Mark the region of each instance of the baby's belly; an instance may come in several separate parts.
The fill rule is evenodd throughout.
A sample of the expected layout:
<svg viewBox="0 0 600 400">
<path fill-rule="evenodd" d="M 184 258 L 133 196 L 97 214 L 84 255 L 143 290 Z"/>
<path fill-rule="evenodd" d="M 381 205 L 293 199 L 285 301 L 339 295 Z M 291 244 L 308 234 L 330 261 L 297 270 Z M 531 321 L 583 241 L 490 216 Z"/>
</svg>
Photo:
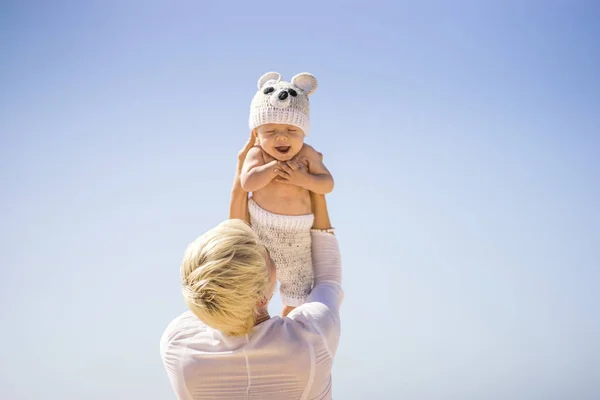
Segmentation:
<svg viewBox="0 0 600 400">
<path fill-rule="evenodd" d="M 308 191 L 302 188 L 295 186 L 291 186 L 287 184 L 273 182 L 262 189 L 252 194 L 254 201 L 262 208 L 274 214 L 291 215 L 304 215 L 312 213 L 310 195 Z"/>
</svg>

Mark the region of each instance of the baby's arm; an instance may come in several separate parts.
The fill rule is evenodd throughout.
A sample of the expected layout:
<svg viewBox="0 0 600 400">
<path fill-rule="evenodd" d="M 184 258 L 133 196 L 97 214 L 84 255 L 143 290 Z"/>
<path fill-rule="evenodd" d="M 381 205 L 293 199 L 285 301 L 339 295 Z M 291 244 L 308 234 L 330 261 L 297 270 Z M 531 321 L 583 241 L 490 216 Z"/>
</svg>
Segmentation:
<svg viewBox="0 0 600 400">
<path fill-rule="evenodd" d="M 275 171 L 275 166 L 277 165 L 277 161 L 275 160 L 265 164 L 262 155 L 262 149 L 255 145 L 248 153 L 244 162 L 241 173 L 241 185 L 245 192 L 254 192 L 259 190 L 266 186 L 277 175 Z"/>
<path fill-rule="evenodd" d="M 328 194 L 334 189 L 334 180 L 331 174 L 324 164 L 322 154 L 316 151 L 312 146 L 305 144 L 301 152 L 301 157 L 307 161 L 308 172 L 312 177 L 310 180 L 310 184 L 305 188 L 317 194 Z"/>
</svg>

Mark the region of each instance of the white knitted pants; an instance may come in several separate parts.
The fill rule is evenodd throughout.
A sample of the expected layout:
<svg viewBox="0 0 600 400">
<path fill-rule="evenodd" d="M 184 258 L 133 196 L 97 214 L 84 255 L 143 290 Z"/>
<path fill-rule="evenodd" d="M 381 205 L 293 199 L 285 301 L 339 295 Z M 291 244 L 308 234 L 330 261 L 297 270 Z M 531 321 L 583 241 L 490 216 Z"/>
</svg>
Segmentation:
<svg viewBox="0 0 600 400">
<path fill-rule="evenodd" d="M 310 230 L 312 226 L 314 218 L 313 214 L 294 216 L 274 214 L 263 209 L 249 198 L 249 210 L 252 227 L 269 251 L 277 270 L 277 278 L 280 283 L 280 294 L 284 304 L 290 306 L 298 306 L 304 303 L 312 288 L 313 278 Z"/>
</svg>

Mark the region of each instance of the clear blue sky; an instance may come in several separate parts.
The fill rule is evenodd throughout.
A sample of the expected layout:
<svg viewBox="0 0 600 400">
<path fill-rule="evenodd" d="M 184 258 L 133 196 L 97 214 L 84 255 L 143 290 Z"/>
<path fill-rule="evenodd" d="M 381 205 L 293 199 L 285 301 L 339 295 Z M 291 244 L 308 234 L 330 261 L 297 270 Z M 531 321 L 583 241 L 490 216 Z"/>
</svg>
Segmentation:
<svg viewBox="0 0 600 400">
<path fill-rule="evenodd" d="M 159 339 L 168 322 L 185 309 L 179 290 L 179 263 L 188 242 L 225 218 L 236 153 L 246 138 L 249 104 L 260 75 L 274 69 L 288 79 L 298 72 L 313 72 L 321 84 L 312 98 L 312 129 L 307 141 L 321 151 L 337 182 L 329 201 L 343 256 L 345 296 L 342 337 L 334 369 L 334 397 L 341 399 L 600 399 L 600 105 L 600 7 L 593 1 L 559 1 L 351 2 L 117 2 L 2 2 L 0 9 L 0 345 L 0 399 L 173 399 L 159 355 Z M 279 297 L 274 297 L 272 312 L 281 311 Z"/>
</svg>

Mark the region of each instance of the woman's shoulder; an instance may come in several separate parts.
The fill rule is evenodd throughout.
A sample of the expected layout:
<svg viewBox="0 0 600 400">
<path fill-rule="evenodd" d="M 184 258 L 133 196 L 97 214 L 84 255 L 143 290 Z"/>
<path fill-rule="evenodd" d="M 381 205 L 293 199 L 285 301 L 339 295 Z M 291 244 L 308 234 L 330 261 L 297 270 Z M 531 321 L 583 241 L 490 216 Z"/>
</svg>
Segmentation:
<svg viewBox="0 0 600 400">
<path fill-rule="evenodd" d="M 319 302 L 312 302 L 306 303 L 294 309 L 284 320 L 289 320 L 287 322 L 295 327 L 296 332 L 307 339 L 310 338 L 318 343 L 322 343 L 332 359 L 335 355 L 339 341 L 340 333 L 340 319 L 339 315 L 324 304 Z"/>
<path fill-rule="evenodd" d="M 190 311 L 186 311 L 181 314 L 172 320 L 167 326 L 163 334 L 161 339 L 161 343 L 165 342 L 170 341 L 181 332 L 192 329 L 198 330 L 202 330 L 208 327 L 201 321 Z"/>
<path fill-rule="evenodd" d="M 175 352 L 179 348 L 185 348 L 192 346 L 198 350 L 208 353 L 222 351 L 226 351 L 238 348 L 245 340 L 243 336 L 237 337 L 231 337 L 209 326 L 196 317 L 192 312 L 186 311 L 171 321 L 165 330 L 161 338 L 161 352 L 164 356 L 170 352 Z"/>
<path fill-rule="evenodd" d="M 199 319 L 190 311 L 186 311 L 175 318 L 168 324 L 161 337 L 161 348 L 170 346 L 172 342 L 177 341 L 182 337 L 198 336 L 212 329 Z"/>
</svg>

